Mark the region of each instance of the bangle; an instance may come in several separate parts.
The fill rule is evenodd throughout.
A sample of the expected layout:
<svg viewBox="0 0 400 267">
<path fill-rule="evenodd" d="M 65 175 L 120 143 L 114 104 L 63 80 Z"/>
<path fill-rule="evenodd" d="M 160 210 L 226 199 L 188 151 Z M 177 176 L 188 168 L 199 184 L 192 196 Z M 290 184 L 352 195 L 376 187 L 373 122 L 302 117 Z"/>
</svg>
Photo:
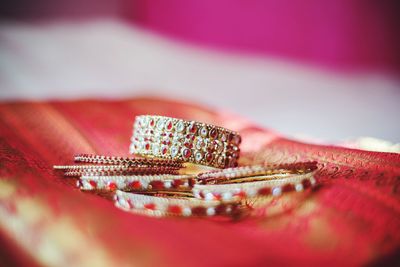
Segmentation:
<svg viewBox="0 0 400 267">
<path fill-rule="evenodd" d="M 156 191 L 174 190 L 181 191 L 186 191 L 190 192 L 195 182 L 194 180 L 195 176 L 193 175 L 170 175 L 167 174 L 163 175 L 141 175 L 119 176 L 99 176 L 87 175 L 81 176 L 80 180 L 77 181 L 77 186 L 82 190 L 115 190 L 117 189 L 125 191 L 140 191 L 142 192 L 151 190 Z"/>
<path fill-rule="evenodd" d="M 241 142 L 241 136 L 236 132 L 220 127 L 204 123 L 160 116 L 143 115 L 135 117 L 134 128 L 130 148 L 130 153 L 142 156 L 170 159 L 204 165 L 219 168 L 224 168 L 237 166 L 240 151 L 239 146 Z"/>
<path fill-rule="evenodd" d="M 313 176 L 315 171 L 305 174 L 282 174 L 267 176 L 261 176 L 257 178 L 264 180 L 262 180 L 251 182 L 224 184 L 195 184 L 193 188 L 193 194 L 196 198 L 208 200 L 218 200 L 222 202 L 235 202 L 246 198 L 250 198 L 270 196 L 277 197 L 285 193 L 295 191 L 300 192 L 313 186 L 317 183 Z"/>
<path fill-rule="evenodd" d="M 131 193 L 127 193 L 117 189 L 114 199 L 116 207 L 135 213 L 158 217 L 165 216 L 197 216 L 232 215 L 239 210 L 239 204 L 233 203 L 224 204 L 219 201 L 208 201 L 192 198 L 168 198 Z"/>
<path fill-rule="evenodd" d="M 138 158 L 123 157 L 107 156 L 102 155 L 84 154 L 79 154 L 74 157 L 75 162 L 91 163 L 98 164 L 126 165 L 137 166 L 162 166 L 179 167 L 183 167 L 183 163 L 179 161 L 175 160 L 163 159 Z"/>
</svg>

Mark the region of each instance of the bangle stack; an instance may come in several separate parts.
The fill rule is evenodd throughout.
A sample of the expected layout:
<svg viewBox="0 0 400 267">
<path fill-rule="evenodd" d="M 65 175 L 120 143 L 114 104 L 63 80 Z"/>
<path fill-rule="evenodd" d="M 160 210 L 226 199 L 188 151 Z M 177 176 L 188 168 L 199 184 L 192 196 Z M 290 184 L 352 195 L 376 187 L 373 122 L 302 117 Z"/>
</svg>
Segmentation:
<svg viewBox="0 0 400 267">
<path fill-rule="evenodd" d="M 313 187 L 317 182 L 314 177 L 317 167 L 317 162 L 310 162 L 291 164 L 247 166 L 237 167 L 240 154 L 241 137 L 239 133 L 220 127 L 204 123 L 160 116 L 144 115 L 136 117 L 130 147 L 130 152 L 134 157 L 122 157 L 82 154 L 77 155 L 73 158 L 77 164 L 54 166 L 55 169 L 64 171 L 64 176 L 77 176 L 77 187 L 84 191 L 107 191 L 114 192 L 114 199 L 116 207 L 135 213 L 153 216 L 235 216 L 247 209 L 246 200 L 269 197 L 278 198 L 283 194 L 291 192 L 303 192 Z M 196 164 L 216 168 L 211 171 L 193 174 L 189 174 L 185 169 L 185 163 Z"/>
</svg>

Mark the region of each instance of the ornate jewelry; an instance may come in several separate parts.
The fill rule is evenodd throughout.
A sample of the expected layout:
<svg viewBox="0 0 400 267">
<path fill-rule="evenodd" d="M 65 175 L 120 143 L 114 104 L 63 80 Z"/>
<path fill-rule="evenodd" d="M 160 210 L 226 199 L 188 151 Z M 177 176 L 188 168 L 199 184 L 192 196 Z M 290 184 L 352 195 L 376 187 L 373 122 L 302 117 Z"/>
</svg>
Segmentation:
<svg viewBox="0 0 400 267">
<path fill-rule="evenodd" d="M 122 192 L 124 191 L 117 190 L 114 198 L 116 207 L 135 213 L 144 214 L 157 217 L 164 216 L 203 216 L 226 215 L 233 215 L 239 206 L 234 203 L 228 204 L 224 204 L 219 201 L 207 201 L 191 198 L 168 198 L 153 196 L 130 193 Z"/>
<path fill-rule="evenodd" d="M 241 136 L 236 132 L 220 127 L 204 123 L 160 116 L 142 115 L 135 118 L 133 134 L 131 139 L 130 152 L 136 155 L 176 160 L 220 168 L 232 167 L 237 166 L 237 162 L 239 157 L 239 146 L 241 142 Z"/>
<path fill-rule="evenodd" d="M 193 175 L 170 175 L 144 175 L 122 176 L 100 176 L 84 175 L 77 182 L 78 187 L 83 190 L 113 190 L 117 189 L 125 191 L 139 191 L 139 192 L 155 190 L 156 191 L 170 190 L 177 191 L 186 191 L 190 192 L 195 182 Z"/>
</svg>

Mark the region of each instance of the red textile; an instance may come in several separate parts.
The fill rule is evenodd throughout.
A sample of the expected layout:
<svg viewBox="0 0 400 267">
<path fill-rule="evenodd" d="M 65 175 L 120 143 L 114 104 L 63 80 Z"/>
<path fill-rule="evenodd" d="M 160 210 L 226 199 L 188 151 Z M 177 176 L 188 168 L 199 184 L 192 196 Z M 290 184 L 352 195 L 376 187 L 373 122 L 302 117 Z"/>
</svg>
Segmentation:
<svg viewBox="0 0 400 267">
<path fill-rule="evenodd" d="M 370 152 L 327 146 L 305 144 L 286 139 L 268 130 L 260 128 L 242 119 L 214 112 L 189 104 L 147 99 L 134 99 L 125 101 L 86 101 L 37 103 L 4 103 L 0 105 L 0 231 L 3 236 L 5 251 L 14 251 L 9 254 L 0 253 L 0 261 L 24 265 L 119 266 L 131 265 L 156 266 L 323 266 L 399 265 L 400 226 L 400 154 Z M 316 178 L 323 184 L 295 206 L 296 196 L 274 202 L 263 212 L 236 220 L 221 218 L 152 218 L 130 214 L 115 208 L 108 199 L 89 193 L 84 193 L 75 188 L 73 179 L 67 179 L 52 170 L 52 164 L 70 163 L 74 153 L 97 153 L 113 155 L 126 155 L 134 116 L 140 114 L 158 114 L 197 120 L 222 125 L 241 132 L 243 139 L 241 163 L 271 162 L 291 162 L 309 160 L 318 160 L 320 169 Z"/>
</svg>

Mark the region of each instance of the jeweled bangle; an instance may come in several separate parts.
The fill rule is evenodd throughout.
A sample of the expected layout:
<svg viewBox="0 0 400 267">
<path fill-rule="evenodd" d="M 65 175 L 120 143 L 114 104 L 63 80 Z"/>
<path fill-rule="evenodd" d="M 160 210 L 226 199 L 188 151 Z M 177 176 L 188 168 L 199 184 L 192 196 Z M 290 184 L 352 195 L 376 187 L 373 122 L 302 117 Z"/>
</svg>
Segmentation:
<svg viewBox="0 0 400 267">
<path fill-rule="evenodd" d="M 140 214 L 144 214 L 157 217 L 166 216 L 203 216 L 226 215 L 231 216 L 239 211 L 238 206 L 234 203 L 223 204 L 219 201 L 208 201 L 192 198 L 168 198 L 130 193 L 117 190 L 114 198 L 116 206 L 124 210 Z"/>
<path fill-rule="evenodd" d="M 241 142 L 241 136 L 236 132 L 220 127 L 204 123 L 160 116 L 142 115 L 135 118 L 133 134 L 131 141 L 130 152 L 136 155 L 178 160 L 219 168 L 236 167 L 239 156 L 239 146 Z"/>
<path fill-rule="evenodd" d="M 86 175 L 81 177 L 77 182 L 78 187 L 83 190 L 113 190 L 117 189 L 125 191 L 160 191 L 167 190 L 186 191 L 190 191 L 194 184 L 195 175 L 173 175 L 165 174 L 163 175 L 145 175 L 111 176 L 100 176 Z"/>
</svg>

